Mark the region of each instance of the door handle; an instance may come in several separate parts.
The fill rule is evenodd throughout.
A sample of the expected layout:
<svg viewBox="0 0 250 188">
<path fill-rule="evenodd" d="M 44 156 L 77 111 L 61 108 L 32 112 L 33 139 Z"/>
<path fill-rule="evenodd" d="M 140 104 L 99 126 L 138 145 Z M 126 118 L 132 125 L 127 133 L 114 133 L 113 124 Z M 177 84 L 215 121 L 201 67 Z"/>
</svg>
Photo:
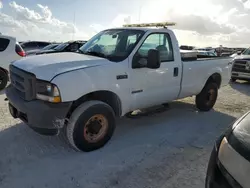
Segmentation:
<svg viewBox="0 0 250 188">
<path fill-rule="evenodd" d="M 178 67 L 175 67 L 174 70 L 173 76 L 176 77 L 178 76 Z"/>
</svg>

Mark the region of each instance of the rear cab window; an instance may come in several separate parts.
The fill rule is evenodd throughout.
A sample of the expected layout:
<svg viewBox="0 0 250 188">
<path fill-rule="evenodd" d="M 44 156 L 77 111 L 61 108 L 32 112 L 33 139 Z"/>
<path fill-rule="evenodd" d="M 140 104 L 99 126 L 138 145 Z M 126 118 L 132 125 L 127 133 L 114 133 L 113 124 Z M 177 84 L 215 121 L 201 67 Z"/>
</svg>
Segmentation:
<svg viewBox="0 0 250 188">
<path fill-rule="evenodd" d="M 6 50 L 10 42 L 10 40 L 5 38 L 0 38 L 0 52 L 2 52 Z"/>
</svg>

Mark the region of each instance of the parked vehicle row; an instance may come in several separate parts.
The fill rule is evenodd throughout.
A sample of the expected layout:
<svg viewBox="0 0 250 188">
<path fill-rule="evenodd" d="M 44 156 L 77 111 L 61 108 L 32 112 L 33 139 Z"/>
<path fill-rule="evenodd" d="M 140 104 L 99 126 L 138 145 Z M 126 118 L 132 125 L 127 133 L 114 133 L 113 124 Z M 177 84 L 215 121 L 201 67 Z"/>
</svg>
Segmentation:
<svg viewBox="0 0 250 188">
<path fill-rule="evenodd" d="M 19 118 L 40 134 L 55 135 L 65 129 L 66 138 L 73 147 L 82 151 L 92 151 L 104 146 L 111 138 L 116 127 L 115 117 L 121 117 L 135 110 L 162 104 L 174 100 L 195 95 L 197 108 L 202 111 L 209 111 L 215 104 L 219 88 L 229 83 L 231 69 L 230 58 L 212 58 L 204 60 L 191 60 L 180 54 L 178 42 L 173 31 L 166 28 L 147 28 L 161 25 L 157 24 L 144 24 L 126 25 L 122 28 L 115 28 L 102 31 L 93 37 L 75 53 L 67 53 L 33 56 L 16 61 L 10 66 L 10 73 L 11 83 L 6 90 L 6 95 L 9 101 L 10 114 L 15 118 Z M 172 23 L 162 23 L 161 26 L 172 25 Z"/>
<path fill-rule="evenodd" d="M 26 54 L 27 56 L 32 55 L 37 55 L 35 54 L 40 53 L 46 50 L 50 50 L 56 48 L 59 44 L 54 43 L 56 44 L 53 43 L 51 44 L 50 44 L 41 49 L 36 49 L 27 51 Z"/>
<path fill-rule="evenodd" d="M 197 56 L 199 58 L 206 58 L 213 57 L 217 57 L 217 54 L 215 52 L 211 51 L 202 51 L 198 50 L 197 53 L 198 53 Z"/>
<path fill-rule="evenodd" d="M 50 42 L 38 41 L 29 41 L 27 42 L 22 42 L 21 45 L 24 50 L 27 51 L 31 50 L 40 49 L 44 48 L 44 47 L 49 45 L 51 44 Z"/>
<path fill-rule="evenodd" d="M 36 53 L 36 55 L 47 54 L 63 52 L 76 52 L 80 47 L 86 43 L 86 41 L 81 41 L 77 40 L 79 41 L 71 41 L 63 43 L 62 43 L 58 45 L 54 48 L 40 51 Z"/>
</svg>

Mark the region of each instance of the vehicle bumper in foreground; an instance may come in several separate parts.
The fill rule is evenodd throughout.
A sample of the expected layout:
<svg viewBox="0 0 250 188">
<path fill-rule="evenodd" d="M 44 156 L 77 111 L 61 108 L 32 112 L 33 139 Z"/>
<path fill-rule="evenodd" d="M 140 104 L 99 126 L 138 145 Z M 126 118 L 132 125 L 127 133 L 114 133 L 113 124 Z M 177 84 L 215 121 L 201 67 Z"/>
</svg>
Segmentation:
<svg viewBox="0 0 250 188">
<path fill-rule="evenodd" d="M 19 118 L 35 131 L 41 134 L 46 135 L 54 135 L 58 134 L 59 130 L 59 129 L 63 127 L 66 116 L 70 108 L 71 104 L 71 102 L 65 103 L 59 103 L 55 104 L 39 100 L 30 101 L 26 101 L 19 97 L 19 96 L 14 88 L 11 85 L 6 88 L 6 95 L 9 101 L 9 110 L 11 114 L 14 118 Z"/>
<path fill-rule="evenodd" d="M 222 139 L 220 136 L 220 138 L 215 144 L 212 152 L 210 158 L 207 171 L 206 179 L 206 183 L 205 188 L 242 188 L 242 186 L 231 176 L 220 162 L 218 159 L 218 153 L 219 147 Z"/>
<path fill-rule="evenodd" d="M 249 81 L 250 79 L 250 74 L 248 73 L 236 72 L 232 72 L 232 73 L 231 77 L 235 79 L 237 79 Z"/>
</svg>

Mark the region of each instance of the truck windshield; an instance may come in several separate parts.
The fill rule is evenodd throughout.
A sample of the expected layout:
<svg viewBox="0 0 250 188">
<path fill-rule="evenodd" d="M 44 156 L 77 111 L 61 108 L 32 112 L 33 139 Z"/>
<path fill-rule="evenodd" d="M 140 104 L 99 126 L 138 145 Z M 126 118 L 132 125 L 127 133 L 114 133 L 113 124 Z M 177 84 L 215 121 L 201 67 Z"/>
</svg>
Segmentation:
<svg viewBox="0 0 250 188">
<path fill-rule="evenodd" d="M 111 61 L 118 62 L 122 61 L 128 57 L 128 56 L 133 50 L 137 43 L 138 43 L 145 32 L 143 30 L 125 29 L 112 29 L 110 30 L 106 30 L 99 33 L 93 37 L 85 44 L 79 49 L 79 52 L 85 54 L 101 57 L 109 59 Z"/>
</svg>

